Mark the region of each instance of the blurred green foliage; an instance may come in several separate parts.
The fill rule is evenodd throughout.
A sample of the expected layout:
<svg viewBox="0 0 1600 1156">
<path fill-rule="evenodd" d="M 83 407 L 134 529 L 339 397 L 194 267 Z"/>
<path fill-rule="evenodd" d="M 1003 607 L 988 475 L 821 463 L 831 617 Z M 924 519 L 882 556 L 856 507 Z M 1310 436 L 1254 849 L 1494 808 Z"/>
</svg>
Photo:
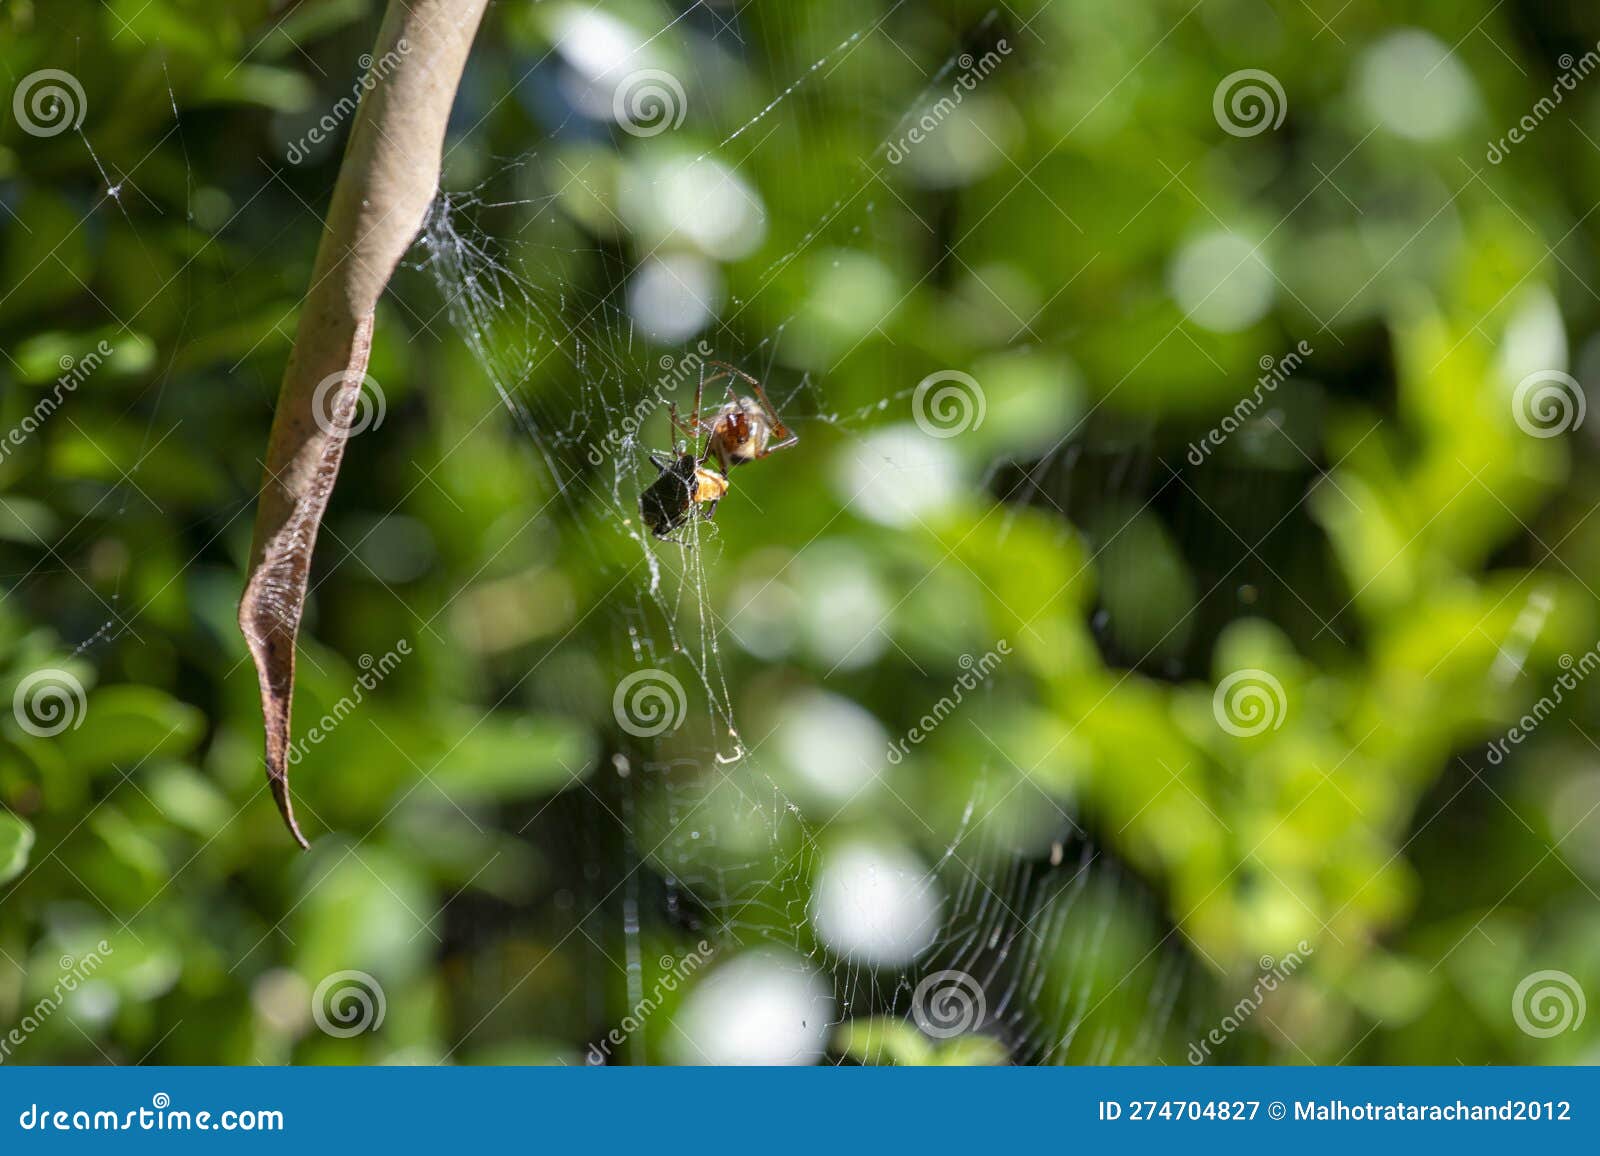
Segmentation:
<svg viewBox="0 0 1600 1156">
<path fill-rule="evenodd" d="M 491 11 L 459 98 L 446 186 L 487 205 L 461 221 L 474 277 L 504 259 L 548 313 L 512 296 L 469 345 L 446 319 L 462 249 L 436 231 L 381 310 L 371 372 L 386 395 L 385 424 L 353 440 L 319 548 L 300 662 L 296 729 L 340 709 L 374 659 L 406 640 L 412 652 L 293 768 L 314 851 L 295 853 L 263 788 L 256 683 L 233 623 L 271 408 L 339 159 L 335 144 L 294 165 L 285 153 L 358 79 L 379 15 L 367 0 L 285 5 L 231 0 L 56 0 L 0 10 L 0 57 L 10 92 L 41 68 L 68 70 L 85 91 L 83 128 L 43 138 L 0 122 L 0 424 L 13 430 L 102 339 L 114 350 L 0 465 L 0 689 L 60 669 L 86 688 L 78 725 L 43 737 L 0 715 L 0 1026 L 20 1020 L 58 980 L 61 958 L 111 944 L 104 968 L 14 1051 L 15 1062 L 573 1062 L 632 1007 L 628 977 L 727 921 L 741 941 L 785 940 L 852 1003 L 828 1046 L 838 1060 L 974 1063 L 1005 1058 L 993 1040 L 930 1041 L 906 1022 L 906 991 L 832 955 L 803 913 L 814 869 L 844 832 L 873 832 L 936 862 L 956 838 L 991 837 L 1040 873 L 1069 813 L 1094 847 L 1088 871 L 1114 878 L 1037 949 L 1044 984 L 1093 1024 L 1049 1059 L 1178 1061 L 1254 984 L 1261 959 L 1313 943 L 1311 962 L 1217 1052 L 1221 1060 L 1378 1063 L 1593 1060 L 1598 1018 L 1548 1040 L 1519 1030 L 1510 1005 L 1524 975 L 1555 968 L 1600 994 L 1600 778 L 1587 683 L 1500 763 L 1484 754 L 1597 638 L 1594 426 L 1534 438 L 1513 420 L 1513 385 L 1537 368 L 1597 374 L 1600 82 L 1589 79 L 1499 165 L 1484 155 L 1600 37 L 1600 17 L 1581 4 L 1261 1 L 699 5 L 655 49 L 687 86 L 687 124 L 647 140 L 579 115 L 551 47 L 569 10 L 513 1 Z M 806 83 L 716 153 L 760 198 L 764 239 L 748 256 L 716 262 L 725 304 L 713 344 L 760 364 L 803 438 L 783 459 L 744 468 L 699 553 L 661 550 L 663 604 L 624 526 L 636 483 L 582 465 L 581 447 L 617 424 L 676 344 L 628 330 L 619 274 L 651 251 L 694 251 L 660 210 L 661 168 L 718 146 L 800 77 Z M 778 753 L 785 708 L 824 688 L 901 736 L 997 638 L 1014 651 L 973 705 L 837 814 Z M 912 388 L 951 366 L 983 384 L 984 424 L 935 447 L 960 486 L 919 474 Z M 673 666 L 697 701 L 683 732 L 651 749 L 616 729 L 615 681 L 639 663 Z M 941 65 L 1006 40 L 1006 59 L 902 168 L 879 147 L 951 80 Z M 341 1039 L 311 1024 L 312 989 L 347 969 L 379 977 L 387 1004 L 382 1030 Z M 715 666 L 753 753 L 732 787 L 711 755 L 730 746 L 674 636 L 695 651 L 704 607 L 723 634 Z M 1285 123 L 1255 136 L 1222 132 L 1212 100 L 1220 78 L 1268 69 L 1286 92 Z M 1236 670 L 1267 671 L 1283 690 L 1276 726 L 1237 736 L 1216 725 L 1213 691 Z M 1300 340 L 1313 352 L 1236 435 L 1195 465 L 1186 453 Z M 1187 299 L 1181 258 L 1243 238 L 1242 273 Z M 498 406 L 488 370 L 498 366 L 548 439 L 537 445 Z M 618 1 L 605 10 L 647 37 L 679 14 L 666 4 Z M 622 1059 L 670 1059 L 674 997 Z M 571 328 L 606 372 L 544 353 Z M 1179 961 L 1175 1008 L 1152 991 L 1151 959 Z M 728 881 L 799 862 L 748 893 Z M 661 413 L 641 440 L 669 444 Z"/>
</svg>

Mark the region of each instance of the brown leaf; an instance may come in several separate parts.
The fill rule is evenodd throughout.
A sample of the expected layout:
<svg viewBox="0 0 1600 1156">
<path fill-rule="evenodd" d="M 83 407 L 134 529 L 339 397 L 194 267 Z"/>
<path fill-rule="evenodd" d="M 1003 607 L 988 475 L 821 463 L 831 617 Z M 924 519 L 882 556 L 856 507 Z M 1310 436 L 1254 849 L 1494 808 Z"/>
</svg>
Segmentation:
<svg viewBox="0 0 1600 1156">
<path fill-rule="evenodd" d="M 305 602 L 312 551 L 335 484 L 365 378 L 378 302 L 398 261 L 415 238 L 437 189 L 445 128 L 469 49 L 488 0 L 391 0 L 374 52 L 370 87 L 360 104 L 334 193 L 280 392 L 268 445 L 250 567 L 238 618 L 258 672 L 265 728 L 266 767 L 270 788 L 291 834 L 303 848 L 309 846 L 294 817 L 287 777 L 296 641 Z"/>
<path fill-rule="evenodd" d="M 280 486 L 275 470 L 268 491 L 279 492 L 274 502 L 264 497 L 256 526 L 264 528 L 270 505 L 276 527 L 268 535 L 246 585 L 238 619 L 258 671 L 265 728 L 267 774 L 272 793 L 289 831 L 303 848 L 310 847 L 294 817 L 288 784 L 288 759 L 296 642 L 307 592 L 311 559 L 320 525 L 337 478 L 370 353 L 373 317 L 369 312 L 357 325 L 342 375 L 336 374 L 313 406 L 326 401 L 326 419 L 313 412 L 314 431 L 294 428 L 284 442 L 305 447 L 314 462 L 308 484 L 297 492 Z M 297 425 L 304 417 L 286 410 Z M 280 442 L 275 422 L 273 444 Z"/>
</svg>

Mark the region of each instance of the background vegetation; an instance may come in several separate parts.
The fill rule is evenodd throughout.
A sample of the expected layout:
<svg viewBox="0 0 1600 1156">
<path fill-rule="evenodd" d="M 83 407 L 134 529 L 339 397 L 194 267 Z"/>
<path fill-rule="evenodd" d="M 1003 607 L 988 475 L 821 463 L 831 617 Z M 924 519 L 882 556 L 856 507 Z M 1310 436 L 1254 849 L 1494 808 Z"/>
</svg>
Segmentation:
<svg viewBox="0 0 1600 1156">
<path fill-rule="evenodd" d="M 19 1021 L 102 938 L 106 964 L 11 1055 L 12 1062 L 577 1062 L 658 979 L 657 961 L 711 937 L 722 965 L 750 944 L 779 942 L 839 1000 L 830 1058 L 930 1059 L 906 1021 L 910 983 L 837 952 L 800 912 L 839 832 L 892 841 L 939 874 L 957 913 L 972 873 L 1009 909 L 1017 882 L 1085 871 L 1094 891 L 1037 943 L 1031 962 L 1060 1011 L 1011 1000 L 992 1057 L 1175 1062 L 1302 939 L 1310 961 L 1215 1052 L 1224 1062 L 1592 1062 L 1600 1015 L 1547 1039 L 1518 1028 L 1512 994 L 1527 974 L 1556 969 L 1600 994 L 1600 701 L 1587 681 L 1498 761 L 1488 750 L 1598 639 L 1595 423 L 1544 439 L 1518 427 L 1512 388 L 1535 370 L 1599 374 L 1600 77 L 1578 77 L 1548 114 L 1534 109 L 1600 40 L 1600 17 L 1582 3 L 1190 2 L 603 4 L 642 37 L 688 93 L 684 125 L 644 139 L 578 107 L 562 7 L 508 0 L 492 7 L 459 101 L 446 186 L 484 202 L 455 227 L 516 260 L 549 312 L 538 335 L 582 332 L 589 364 L 554 356 L 511 380 L 546 440 L 512 422 L 450 316 L 452 239 L 421 245 L 380 317 L 372 369 L 388 407 L 382 427 L 353 439 L 319 550 L 295 716 L 302 727 L 350 694 L 365 666 L 404 639 L 413 651 L 294 770 L 313 852 L 294 851 L 263 788 L 256 685 L 233 621 L 271 409 L 343 137 L 292 163 L 290 148 L 358 82 L 379 14 L 368 0 L 283 5 L 249 0 L 13 0 L 0 9 L 0 61 L 9 93 L 39 68 L 67 69 L 87 94 L 82 131 L 41 138 L 0 122 L 0 424 L 12 430 L 100 340 L 114 352 L 0 463 L 0 689 L 56 667 L 88 688 L 80 726 L 43 738 L 0 716 L 0 1026 Z M 656 359 L 690 346 L 628 327 L 627 274 L 656 249 L 715 269 L 722 317 L 712 344 L 766 377 L 803 439 L 781 459 L 744 468 L 701 551 L 707 587 L 667 602 L 687 640 L 703 604 L 726 624 L 718 664 L 746 740 L 764 818 L 711 798 L 698 847 L 675 824 L 716 782 L 727 740 L 667 632 L 622 522 L 637 485 L 582 456 L 651 387 Z M 973 703 L 845 809 L 805 792 L 816 730 L 860 721 L 898 738 L 999 638 L 1013 650 Z M 712 150 L 760 198 L 763 234 L 736 257 L 659 210 L 651 167 Z M 694 701 L 683 732 L 653 747 L 618 730 L 611 690 L 638 663 L 674 669 Z M 955 77 L 939 68 L 1007 41 L 1005 62 L 899 166 L 878 147 Z M 917 440 L 911 390 L 929 373 L 958 367 L 983 385 L 986 420 L 958 438 Z M 387 1000 L 382 1028 L 343 1039 L 315 1028 L 312 989 L 345 969 L 377 976 Z M 1269 71 L 1286 93 L 1283 123 L 1251 136 L 1223 132 L 1212 104 L 1219 80 L 1241 68 Z M 1214 724 L 1213 688 L 1235 670 L 1269 671 L 1285 692 L 1278 726 L 1241 738 Z M 1196 465 L 1187 453 L 1300 340 L 1313 351 L 1235 436 Z M 971 798 L 1001 799 L 984 861 L 942 861 Z M 677 991 L 617 1059 L 681 1059 Z M 513 361 L 525 304 L 510 300 L 488 363 Z M 1492 164 L 1488 148 L 1527 116 L 1536 127 Z M 742 135 L 723 141 L 802 75 L 806 83 Z M 662 552 L 668 594 L 693 562 Z M 659 413 L 641 440 L 667 445 Z M 764 870 L 799 863 L 767 892 Z"/>
</svg>

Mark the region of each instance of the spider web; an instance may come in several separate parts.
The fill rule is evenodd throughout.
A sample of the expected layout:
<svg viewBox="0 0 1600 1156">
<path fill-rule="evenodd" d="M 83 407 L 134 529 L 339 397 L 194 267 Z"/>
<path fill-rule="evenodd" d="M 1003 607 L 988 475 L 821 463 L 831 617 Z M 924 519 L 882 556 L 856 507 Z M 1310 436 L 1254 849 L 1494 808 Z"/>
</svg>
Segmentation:
<svg viewBox="0 0 1600 1156">
<path fill-rule="evenodd" d="M 746 729 L 741 688 L 755 681 L 770 695 L 780 684 L 764 676 L 761 644 L 735 625 L 741 608 L 720 573 L 726 549 L 717 524 L 694 516 L 670 541 L 653 538 L 639 518 L 638 496 L 656 477 L 651 452 L 672 456 L 667 404 L 687 414 L 707 360 L 727 360 L 759 378 L 805 453 L 820 431 L 857 444 L 886 418 L 903 419 L 909 384 L 863 404 L 839 405 L 813 370 L 786 355 L 791 313 L 767 321 L 763 306 L 805 275 L 801 255 L 822 244 L 865 250 L 894 244 L 866 191 L 890 138 L 873 150 L 866 171 L 813 191 L 827 206 L 795 247 L 763 263 L 754 298 L 696 302 L 704 319 L 679 338 L 650 333 L 630 306 L 629 287 L 660 254 L 618 220 L 593 231 L 571 225 L 571 198 L 594 194 L 591 174 L 575 171 L 558 149 L 565 136 L 597 131 L 574 110 L 539 151 L 507 159 L 474 186 L 440 195 L 414 265 L 433 280 L 453 326 L 549 482 L 537 514 L 565 548 L 581 550 L 602 580 L 583 630 L 565 641 L 610 663 L 621 691 L 630 676 L 648 676 L 643 718 L 626 719 L 621 697 L 610 756 L 580 802 L 602 828 L 615 819 L 624 831 L 620 861 L 604 861 L 593 889 L 608 917 L 597 950 L 624 958 L 626 999 L 602 998 L 596 1037 L 631 1010 L 652 1004 L 673 952 L 657 963 L 653 946 L 703 935 L 719 968 L 740 957 L 792 979 L 815 1056 L 835 1062 L 909 1062 L 956 1037 L 980 1036 L 996 1049 L 976 1058 L 1019 1063 L 1148 1061 L 1170 1052 L 1175 1006 L 1190 967 L 1158 927 L 1157 907 L 1061 807 L 1049 832 L 1017 819 L 1014 776 L 988 764 L 966 773 L 966 802 L 918 833 L 930 852 L 910 890 L 933 922 L 912 959 L 855 953 L 819 929 L 817 893 L 833 852 L 832 808 L 795 794 L 793 779 L 775 767 L 774 740 Z M 873 25 L 822 34 L 834 46 L 798 70 L 766 59 L 743 25 L 713 12 L 710 25 L 674 22 L 644 43 L 672 42 L 697 79 L 712 85 L 732 63 L 760 72 L 756 90 L 774 94 L 698 156 L 610 128 L 604 148 L 656 176 L 643 195 L 671 196 L 670 181 L 713 164 L 723 185 L 778 126 L 817 138 L 807 82 L 841 67 Z M 603 1062 L 712 1059 L 674 1017 L 643 1020 Z M 871 93 L 899 108 L 897 131 L 959 65 L 953 48 L 917 91 Z M 729 503 L 783 480 L 783 454 L 732 473 Z M 882 485 L 916 484 L 886 459 Z M 998 9 L 978 20 L 972 35 L 988 33 Z M 786 39 L 781 15 L 766 36 Z M 568 61 L 561 78 L 582 80 Z M 722 400 L 707 390 L 707 412 Z"/>
<path fill-rule="evenodd" d="M 621 0 L 637 46 L 619 71 L 667 71 L 685 84 L 687 118 L 658 132 L 627 132 L 611 105 L 616 76 L 556 46 L 523 78 L 469 68 L 446 159 L 445 187 L 393 293 L 418 320 L 440 310 L 469 356 L 472 373 L 434 385 L 438 396 L 470 396 L 536 469 L 511 517 L 575 580 L 576 621 L 546 654 L 514 643 L 492 653 L 522 674 L 599 670 L 603 682 L 529 693 L 539 710 L 583 700 L 604 723 L 601 756 L 519 830 L 513 802 L 501 816 L 561 877 L 536 893 L 566 941 L 559 994 L 579 1007 L 558 1032 L 563 1044 L 602 1043 L 615 1025 L 640 1018 L 603 1062 L 707 1059 L 696 1007 L 744 960 L 810 1042 L 775 1057 L 895 1063 L 972 1057 L 1021 1063 L 1177 1061 L 1218 992 L 1168 917 L 1175 896 L 1150 894 L 1161 865 L 1119 863 L 1106 848 L 1140 854 L 1127 828 L 1100 830 L 1057 789 L 1047 807 L 1002 755 L 979 744 L 922 764 L 922 790 L 875 772 L 860 788 L 875 803 L 870 815 L 795 775 L 789 704 L 808 700 L 812 770 L 828 770 L 822 721 L 861 726 L 862 702 L 923 708 L 881 683 L 898 675 L 893 660 L 826 663 L 779 638 L 789 614 L 828 615 L 853 592 L 850 565 L 790 566 L 829 553 L 827 533 L 790 535 L 780 518 L 834 500 L 801 493 L 847 450 L 875 468 L 845 506 L 915 489 L 928 476 L 900 457 L 917 374 L 875 342 L 881 376 L 862 394 L 861 373 L 830 375 L 845 358 L 807 348 L 805 305 L 826 252 L 906 271 L 907 183 L 883 162 L 979 44 L 1027 17 L 1005 6 L 932 16 L 895 51 L 917 56 L 910 73 L 859 64 L 903 3 L 872 17 L 694 3 L 672 10 Z M 207 154 L 161 53 L 156 102 L 181 162 L 165 175 L 101 142 L 117 135 L 95 119 L 76 131 L 98 177 L 89 212 L 142 248 L 155 229 L 190 222 L 194 250 L 174 272 L 149 255 L 150 283 L 115 320 L 118 344 L 157 299 L 175 299 L 174 350 L 115 423 L 78 434 L 122 433 L 128 464 L 91 505 L 65 502 L 79 520 L 10 579 L 40 619 L 62 617 L 43 576 L 73 569 L 95 535 L 217 564 L 195 584 L 221 606 L 237 562 L 218 544 L 247 524 L 253 493 L 178 529 L 156 516 L 162 469 L 146 460 L 209 407 L 215 384 L 187 372 L 215 332 L 233 327 L 261 337 L 228 371 L 255 387 L 247 419 L 257 421 L 274 395 L 280 362 L 270 343 L 293 327 L 275 286 L 258 298 L 195 291 L 202 262 L 216 261 L 242 289 L 281 236 L 228 228 L 261 212 L 210 187 L 234 162 Z M 1031 492 L 1111 549 L 1111 514 L 1187 487 L 1157 454 L 1149 417 L 1120 413 L 1087 436 L 968 466 L 958 479 L 965 500 L 994 507 L 1000 549 L 1022 524 Z M 657 541 L 641 523 L 638 496 L 657 476 L 650 455 L 674 452 L 666 408 L 687 412 L 707 360 L 728 360 L 761 380 L 800 444 L 735 472 L 720 522 L 691 519 L 674 541 Z M 1336 596 L 1331 624 L 1252 548 L 1245 559 L 1200 492 L 1157 507 L 1205 585 L 1230 586 L 1240 563 L 1240 603 L 1278 596 L 1262 618 L 1310 618 L 1309 640 L 1354 618 Z M 904 853 L 855 884 L 927 913 L 913 949 L 890 954 L 853 945 L 827 904 L 842 849 L 864 842 Z M 64 663 L 127 645 L 159 600 L 110 549 L 61 621 Z M 1096 612 L 1090 627 L 1106 668 L 1161 680 L 1204 675 L 1174 647 L 1144 646 L 1173 616 L 1127 604 Z M 489 987 L 494 1009 L 474 1023 L 471 985 L 451 986 L 457 1051 L 474 1060 L 493 1036 L 528 1035 L 505 1002 L 533 973 L 517 970 Z M 733 189 L 747 225 L 784 196 L 803 227 L 728 251 L 729 233 L 696 196 Z M 638 284 L 699 269 L 721 274 L 677 294 L 700 318 L 678 332 L 641 318 Z M 540 133 L 528 149 L 500 134 L 483 162 L 490 115 L 505 100 L 525 104 Z M 993 731 L 1010 706 L 986 685 L 947 726 Z M 1519 619 L 1494 667 L 1501 688 L 1522 678 L 1534 628 Z M 652 714 L 607 722 L 612 692 L 642 673 Z M 647 1016 L 635 1017 L 703 939 L 710 960 Z M 257 967 L 286 916 L 268 901 L 261 937 L 230 970 Z M 472 942 L 517 940 L 510 915 L 495 908 L 468 931 Z M 328 524 L 318 574 L 363 557 Z M 266 182 L 315 217 L 328 189 L 296 188 L 275 170 Z M 1259 494 L 1260 472 L 1211 470 L 1207 485 Z M 480 911 L 472 872 L 433 918 Z M 490 20 L 536 20 L 565 5 L 498 5 Z M 951 1036 L 940 1019 L 977 992 L 983 1008 Z M 771 556 L 761 507 L 773 510 L 771 541 L 806 542 L 791 558 Z M 1126 541 L 1097 567 L 1112 578 L 1129 569 Z M 759 1030 L 792 1043 L 795 1025 L 756 1018 Z M 1542 586 L 1523 613 L 1542 623 L 1552 597 Z M 302 648 L 302 689 L 317 671 L 322 650 Z M 524 40 L 558 46 L 570 28 L 553 27 Z M 257 774 L 255 751 L 215 756 Z M 955 252 L 922 255 L 934 277 Z M 1196 618 L 1226 618 L 1208 594 Z M 347 468 L 344 501 L 360 483 L 360 465 Z M 89 411 L 68 403 L 57 432 Z M 924 986 L 953 973 L 968 986 Z"/>
</svg>

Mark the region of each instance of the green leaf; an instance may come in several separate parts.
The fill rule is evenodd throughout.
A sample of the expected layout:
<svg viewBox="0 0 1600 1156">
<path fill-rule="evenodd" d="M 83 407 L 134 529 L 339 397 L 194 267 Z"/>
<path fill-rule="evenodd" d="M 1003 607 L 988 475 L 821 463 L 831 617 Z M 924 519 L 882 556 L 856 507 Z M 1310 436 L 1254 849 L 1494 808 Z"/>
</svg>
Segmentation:
<svg viewBox="0 0 1600 1156">
<path fill-rule="evenodd" d="M 202 735 L 205 721 L 201 711 L 151 686 L 118 685 L 98 689 L 90 695 L 79 725 L 53 738 L 70 764 L 91 774 L 117 765 L 127 769 L 148 758 L 159 755 L 179 755 L 191 749 Z"/>
<path fill-rule="evenodd" d="M 835 1036 L 834 1048 L 847 1057 L 865 1065 L 927 1066 L 935 1062 L 932 1048 L 928 1040 L 912 1024 L 886 1016 L 850 1020 L 840 1026 Z"/>
<path fill-rule="evenodd" d="M 342 847 L 332 838 L 320 841 L 303 883 L 302 897 L 294 906 L 293 936 L 298 970 L 313 986 L 332 973 L 353 969 L 382 976 L 384 983 L 417 974 L 439 939 L 434 921 L 438 907 L 415 860 L 370 844 Z"/>
<path fill-rule="evenodd" d="M 1008 1057 L 1003 1045 L 992 1037 L 980 1034 L 969 1034 L 952 1039 L 937 1048 L 933 1062 L 936 1066 L 999 1066 L 1007 1063 Z"/>
<path fill-rule="evenodd" d="M 290 69 L 262 65 L 240 64 L 227 72 L 210 76 L 202 87 L 200 98 L 206 103 L 237 103 L 262 106 L 280 112 L 297 112 L 310 108 L 317 95 L 315 87 L 301 74 Z"/>
<path fill-rule="evenodd" d="M 26 866 L 35 836 L 32 828 L 26 821 L 8 812 L 0 812 L 0 883 L 5 883 L 18 876 Z"/>
<path fill-rule="evenodd" d="M 469 724 L 472 728 L 432 774 L 432 781 L 449 797 L 458 802 L 500 799 L 552 793 L 583 777 L 592 762 L 592 746 L 587 732 L 565 721 L 549 718 L 521 718 L 505 721 L 491 720 Z"/>
<path fill-rule="evenodd" d="M 19 342 L 15 355 L 21 380 L 34 385 L 47 385 L 61 381 L 69 395 L 96 373 L 126 377 L 145 373 L 155 361 L 156 347 L 150 338 L 138 332 L 121 332 L 109 326 L 89 331 L 48 330 Z"/>
</svg>

